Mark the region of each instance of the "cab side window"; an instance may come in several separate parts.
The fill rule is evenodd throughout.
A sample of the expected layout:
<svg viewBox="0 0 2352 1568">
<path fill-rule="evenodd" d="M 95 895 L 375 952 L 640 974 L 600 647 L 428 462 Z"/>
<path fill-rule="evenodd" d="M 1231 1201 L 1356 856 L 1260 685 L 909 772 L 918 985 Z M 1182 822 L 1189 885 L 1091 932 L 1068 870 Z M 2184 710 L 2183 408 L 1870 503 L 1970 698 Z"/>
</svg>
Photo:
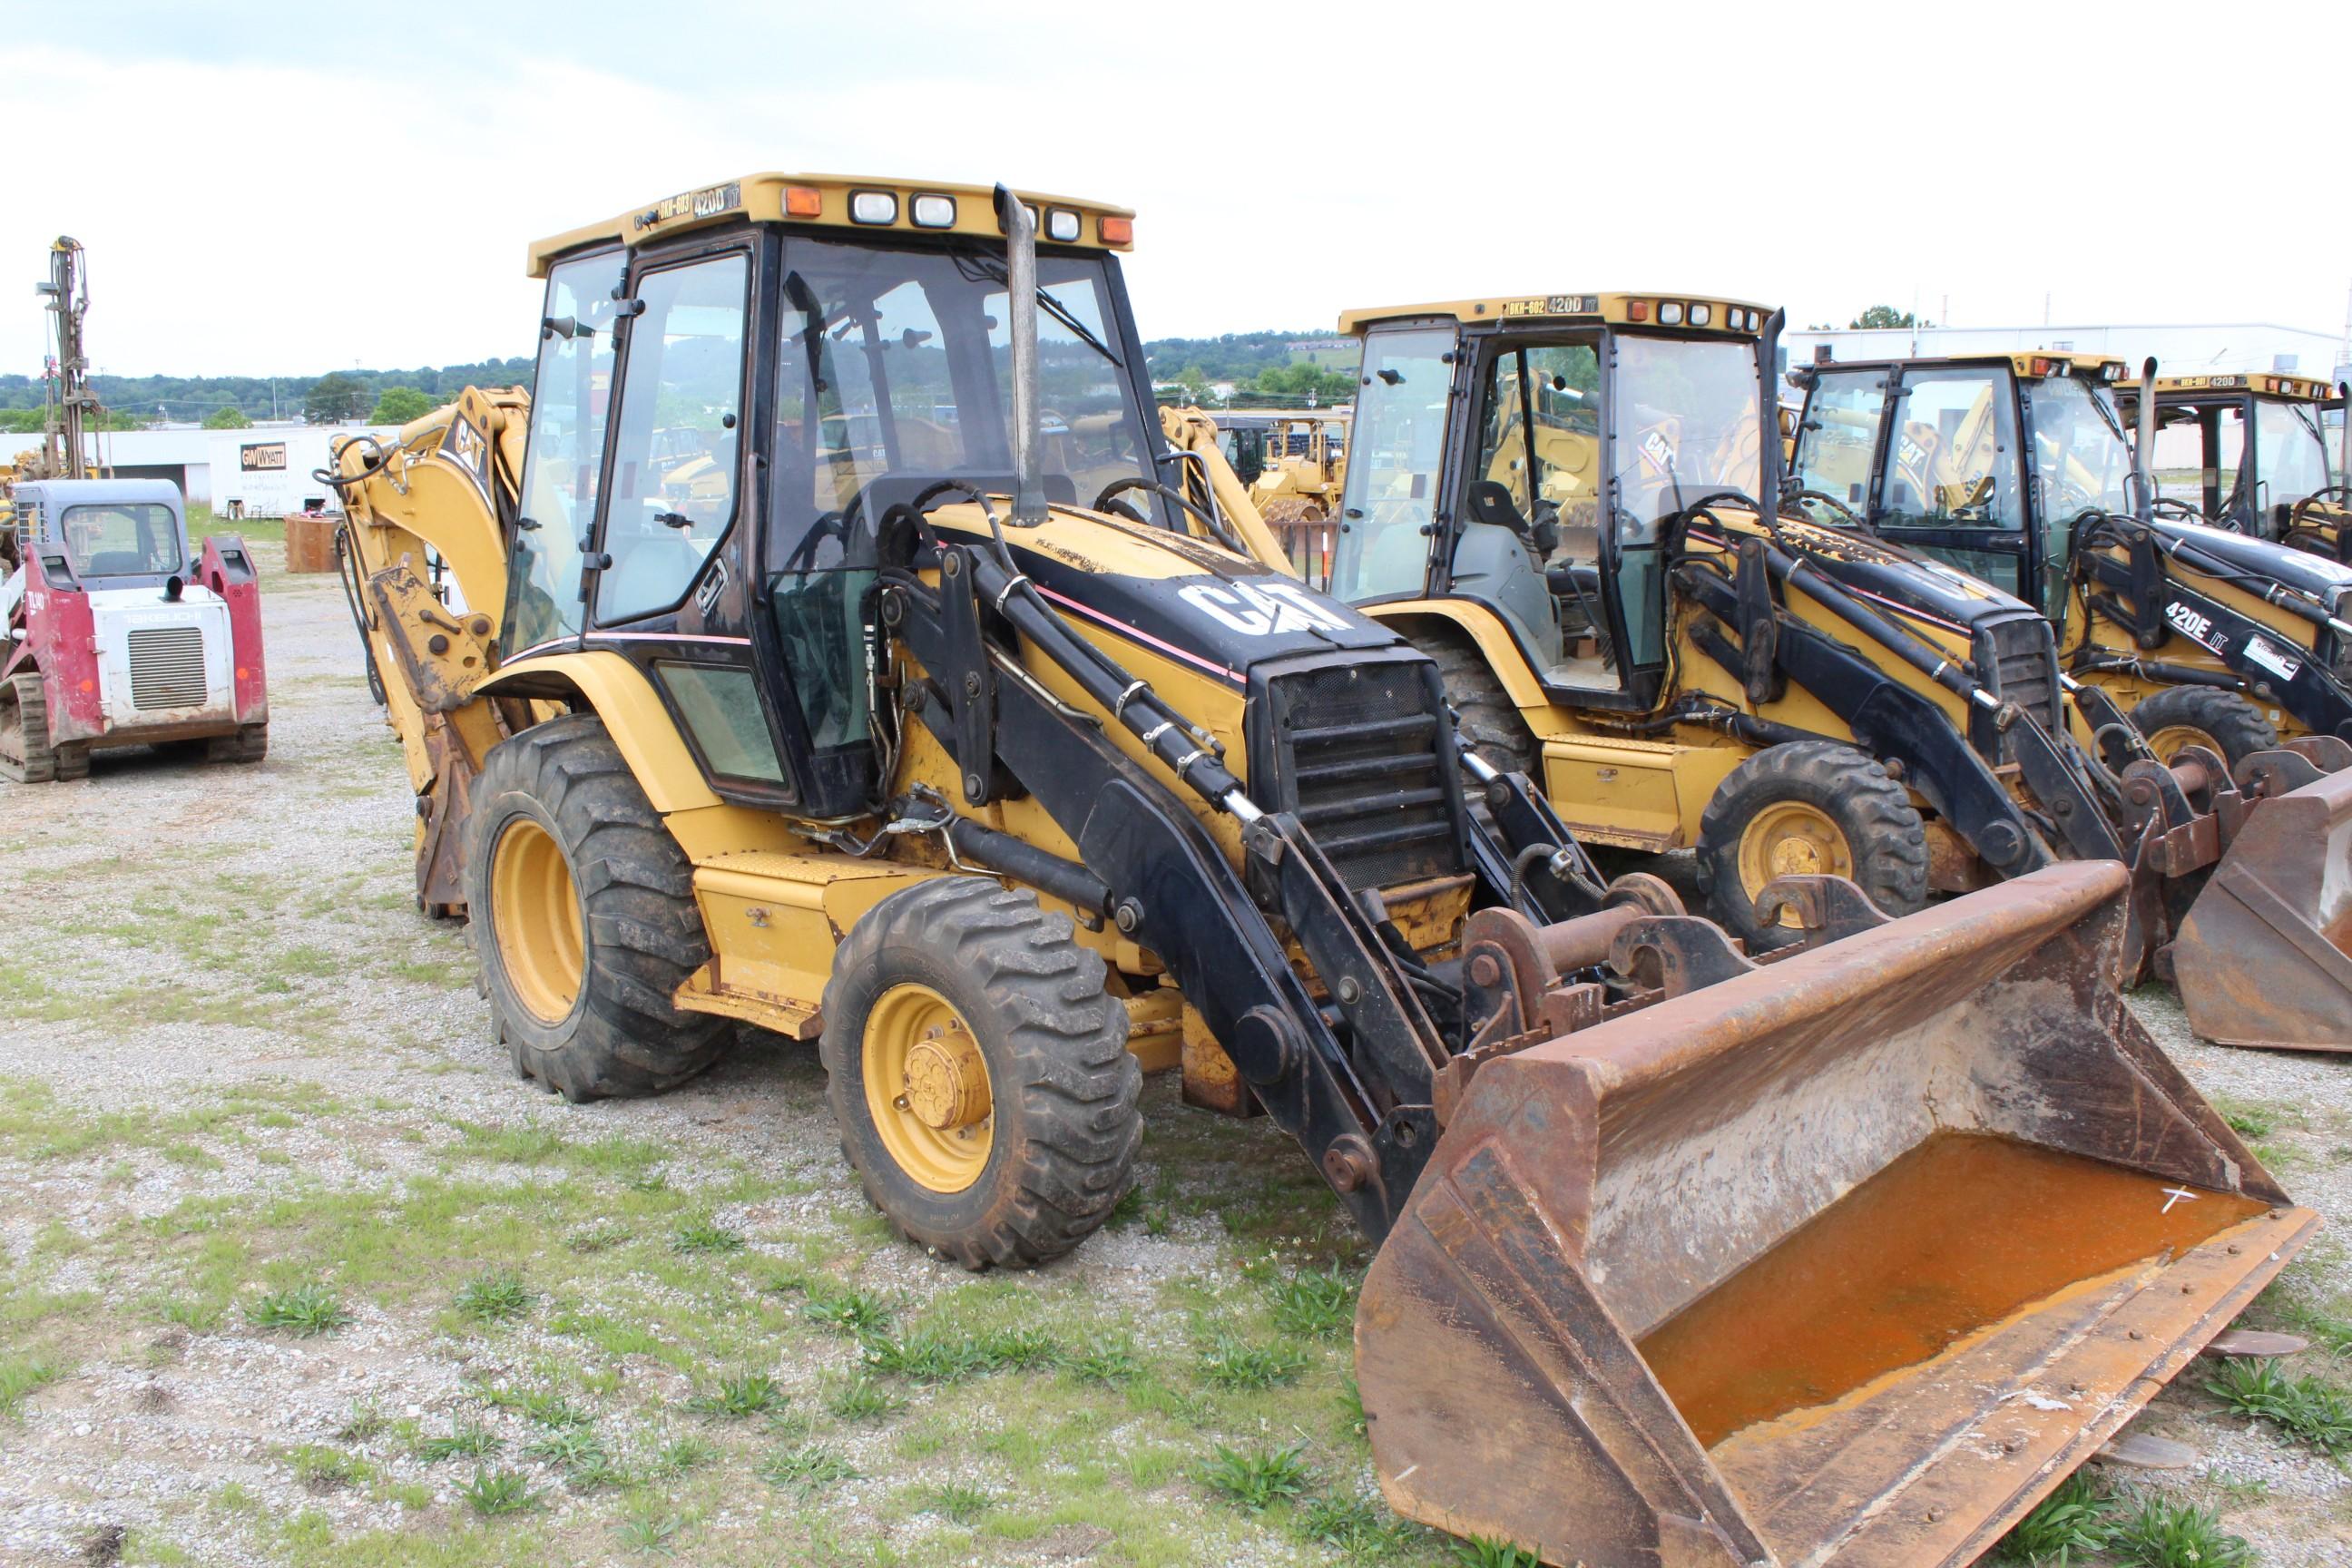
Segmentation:
<svg viewBox="0 0 2352 1568">
<path fill-rule="evenodd" d="M 559 264 L 551 271 L 530 407 L 520 525 L 514 547 L 503 644 L 508 655 L 576 633 L 581 627 L 581 567 L 584 537 L 593 522 L 604 442 L 606 402 L 614 364 L 614 294 L 622 280 L 625 254 L 617 250 Z"/>
<path fill-rule="evenodd" d="M 612 558 L 598 584 L 598 620 L 609 624 L 667 611 L 681 600 L 736 516 L 749 258 L 738 252 L 652 272 L 640 279 L 636 291 L 643 309 L 627 328 L 619 416 L 601 548 Z"/>
</svg>

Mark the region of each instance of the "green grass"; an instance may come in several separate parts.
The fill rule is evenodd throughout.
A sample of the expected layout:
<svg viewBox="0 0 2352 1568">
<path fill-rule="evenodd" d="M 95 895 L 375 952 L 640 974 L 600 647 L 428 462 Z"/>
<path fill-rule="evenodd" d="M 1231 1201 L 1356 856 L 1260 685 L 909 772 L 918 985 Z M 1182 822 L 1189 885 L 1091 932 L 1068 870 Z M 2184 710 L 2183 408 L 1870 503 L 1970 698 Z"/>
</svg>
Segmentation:
<svg viewBox="0 0 2352 1568">
<path fill-rule="evenodd" d="M 2352 1395 L 2314 1375 L 2291 1373 L 2276 1360 L 2229 1358 L 2204 1386 L 2232 1413 L 2270 1425 L 2283 1434 L 2334 1458 L 2352 1451 Z"/>
<path fill-rule="evenodd" d="M 925 1489 L 918 1494 L 919 1507 L 925 1511 L 937 1514 L 956 1524 L 971 1524 L 992 1510 L 997 1500 L 994 1494 L 983 1489 L 961 1483 L 949 1483 Z"/>
<path fill-rule="evenodd" d="M 1228 1390 L 1255 1390 L 1281 1386 L 1296 1382 L 1309 1365 L 1306 1353 L 1286 1344 L 1253 1345 L 1230 1336 L 1219 1336 L 1202 1353 L 1199 1364 L 1201 1377 L 1213 1385 Z"/>
<path fill-rule="evenodd" d="M 2107 1500 L 2083 1473 L 2068 1476 L 2004 1537 L 1998 1553 L 2005 1559 L 2055 1568 L 2071 1568 L 2105 1549 L 2115 1535 L 2115 1524 Z"/>
<path fill-rule="evenodd" d="M 686 1254 L 714 1254 L 739 1251 L 745 1244 L 744 1237 L 738 1232 L 720 1225 L 706 1216 L 688 1220 L 677 1226 L 673 1235 L 673 1247 L 676 1251 Z"/>
<path fill-rule="evenodd" d="M 62 1378 L 69 1369 L 64 1363 L 39 1356 L 10 1356 L 0 1359 L 0 1419 L 16 1415 L 23 1400 L 39 1389 Z"/>
<path fill-rule="evenodd" d="M 838 1420 L 854 1423 L 873 1420 L 894 1413 L 903 1407 L 904 1401 L 877 1380 L 862 1373 L 839 1382 L 826 1401 L 827 1411 Z"/>
<path fill-rule="evenodd" d="M 1453 1554 L 1456 1563 L 1470 1568 L 1540 1568 L 1540 1561 L 1537 1554 L 1507 1542 L 1484 1537 L 1473 1537 L 1453 1544 Z"/>
<path fill-rule="evenodd" d="M 752 1372 L 724 1377 L 713 1387 L 696 1394 L 689 1402 L 689 1407 L 700 1413 L 736 1419 L 782 1409 L 786 1403 L 785 1396 L 769 1373 Z"/>
<path fill-rule="evenodd" d="M 2190 1505 L 2159 1499 L 2150 1499 L 2116 1523 L 2111 1545 L 2116 1556 L 2137 1568 L 2245 1568 L 2253 1562 L 2252 1551 L 2243 1538 L 2225 1531 L 2214 1513 Z"/>
<path fill-rule="evenodd" d="M 1200 1467 L 1199 1477 L 1202 1484 L 1244 1510 L 1257 1513 L 1280 1501 L 1300 1497 L 1312 1480 L 1312 1472 L 1304 1456 L 1304 1445 L 1240 1450 L 1220 1444 Z"/>
<path fill-rule="evenodd" d="M 625 1484 L 629 1479 L 624 1468 L 610 1455 L 601 1436 L 589 1427 L 578 1426 L 555 1433 L 524 1449 L 527 1456 L 556 1466 L 565 1471 L 566 1484 L 576 1493 Z"/>
<path fill-rule="evenodd" d="M 667 1556 L 674 1554 L 673 1542 L 684 1522 L 677 1514 L 641 1514 L 621 1521 L 614 1528 L 623 1545 L 635 1552 Z"/>
<path fill-rule="evenodd" d="M 500 1469 L 493 1471 L 478 1468 L 470 1479 L 457 1489 L 459 1496 L 476 1514 L 486 1516 L 506 1515 L 530 1510 L 540 1506 L 542 1495 L 530 1486 L 528 1476 L 519 1470 Z"/>
<path fill-rule="evenodd" d="M 861 1339 L 878 1337 L 888 1328 L 892 1314 L 888 1304 L 877 1295 L 858 1289 L 820 1284 L 810 1288 L 802 1316 L 808 1321 Z"/>
<path fill-rule="evenodd" d="M 1290 1529 L 1300 1540 L 1332 1548 L 1350 1560 L 1381 1557 L 1400 1548 L 1406 1540 L 1411 1528 L 1375 1504 L 1356 1497 L 1318 1496 L 1302 1499 L 1293 1507 Z"/>
<path fill-rule="evenodd" d="M 669 1440 L 656 1452 L 649 1468 L 655 1477 L 672 1479 L 684 1476 L 710 1463 L 719 1458 L 721 1451 L 716 1444 L 698 1436 L 687 1435 Z"/>
<path fill-rule="evenodd" d="M 485 1324 L 517 1320 L 527 1312 L 535 1298 L 518 1276 L 507 1271 L 491 1271 L 471 1278 L 459 1288 L 454 1304 L 461 1315 Z"/>
<path fill-rule="evenodd" d="M 1330 1337 L 1345 1332 L 1353 1323 L 1357 1288 L 1355 1280 L 1339 1270 L 1307 1269 L 1276 1283 L 1269 1292 L 1272 1316 L 1276 1327 L 1288 1335 Z"/>
<path fill-rule="evenodd" d="M 478 1458 L 495 1454 L 502 1446 L 500 1438 L 484 1427 L 464 1425 L 456 1425 L 448 1435 L 419 1438 L 412 1444 L 412 1453 L 422 1462 L 434 1463 L 455 1458 Z"/>
<path fill-rule="evenodd" d="M 820 1445 L 807 1445 L 774 1454 L 761 1463 L 759 1472 L 769 1483 L 808 1495 L 858 1476 L 855 1466 L 836 1449 Z"/>
<path fill-rule="evenodd" d="M 305 1338 L 331 1332 L 351 1322 L 352 1315 L 331 1288 L 317 1282 L 306 1282 L 285 1289 L 265 1292 L 245 1307 L 246 1320 L 253 1326 L 266 1330 L 282 1330 Z"/>
<path fill-rule="evenodd" d="M 287 1458 L 297 1479 L 309 1490 L 319 1491 L 362 1485 L 373 1475 L 373 1468 L 363 1458 L 324 1445 L 305 1445 L 291 1451 Z"/>
</svg>

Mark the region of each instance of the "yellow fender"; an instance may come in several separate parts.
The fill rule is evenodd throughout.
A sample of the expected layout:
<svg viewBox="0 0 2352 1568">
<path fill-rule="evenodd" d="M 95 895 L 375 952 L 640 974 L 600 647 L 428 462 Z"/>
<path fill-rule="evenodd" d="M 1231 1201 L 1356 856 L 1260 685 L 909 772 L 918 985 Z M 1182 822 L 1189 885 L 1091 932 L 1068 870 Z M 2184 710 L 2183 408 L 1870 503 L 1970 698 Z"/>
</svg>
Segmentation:
<svg viewBox="0 0 2352 1568">
<path fill-rule="evenodd" d="M 603 651 L 573 651 L 538 655 L 504 667 L 476 689 L 482 696 L 546 696 L 551 686 L 569 687 L 580 702 L 604 718 L 607 730 L 656 811 L 665 816 L 723 804 L 709 787 L 677 724 L 649 679 L 620 654 Z"/>
<path fill-rule="evenodd" d="M 1413 621 L 1443 620 L 1471 640 L 1538 740 L 1563 733 L 1567 729 L 1527 658 L 1498 614 L 1476 603 L 1456 599 L 1423 599 L 1362 605 L 1361 611 L 1411 638 Z"/>
</svg>

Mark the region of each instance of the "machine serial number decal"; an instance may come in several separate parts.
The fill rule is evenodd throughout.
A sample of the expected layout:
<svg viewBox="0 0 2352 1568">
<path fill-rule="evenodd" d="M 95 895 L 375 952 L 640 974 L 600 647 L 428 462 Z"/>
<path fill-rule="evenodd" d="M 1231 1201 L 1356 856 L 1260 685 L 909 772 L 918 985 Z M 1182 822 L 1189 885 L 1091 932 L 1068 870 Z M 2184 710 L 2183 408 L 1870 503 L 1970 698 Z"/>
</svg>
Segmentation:
<svg viewBox="0 0 2352 1568">
<path fill-rule="evenodd" d="M 2167 604 L 2165 614 L 2167 621 L 2178 631 L 2209 650 L 2218 653 L 2223 648 L 2223 640 L 2209 617 L 2184 604 L 2175 602 Z"/>
<path fill-rule="evenodd" d="M 709 217 L 741 207 L 740 184 L 731 183 L 673 195 L 656 204 L 647 216 L 648 224 L 656 224 L 690 216 L 697 218 Z"/>
<path fill-rule="evenodd" d="M 1346 631 L 1350 622 L 1326 605 L 1318 603 L 1300 586 L 1286 583 L 1274 583 L 1262 587 L 1244 582 L 1223 585 L 1197 583 L 1180 591 L 1180 597 L 1230 629 L 1245 636 L 1259 637 L 1318 630 Z"/>
<path fill-rule="evenodd" d="M 1505 303 L 1500 313 L 1505 317 L 1517 316 L 1591 314 L 1599 312 L 1600 303 L 1598 296 L 1566 294 L 1520 300 Z"/>
<path fill-rule="evenodd" d="M 2283 650 L 2273 647 L 2259 636 L 2248 637 L 2244 651 L 2247 658 L 2284 680 L 2292 680 L 2301 668 L 2300 661 L 2289 656 Z"/>
</svg>

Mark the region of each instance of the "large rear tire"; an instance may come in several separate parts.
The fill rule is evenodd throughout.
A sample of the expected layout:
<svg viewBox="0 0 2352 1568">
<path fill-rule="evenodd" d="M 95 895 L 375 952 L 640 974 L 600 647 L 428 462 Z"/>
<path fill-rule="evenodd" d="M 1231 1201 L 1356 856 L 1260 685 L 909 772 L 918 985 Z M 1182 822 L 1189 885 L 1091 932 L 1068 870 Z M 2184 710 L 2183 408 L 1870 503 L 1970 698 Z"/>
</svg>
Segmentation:
<svg viewBox="0 0 2352 1568">
<path fill-rule="evenodd" d="M 40 675 L 30 671 L 17 674 L 0 685 L 0 775 L 20 783 L 49 783 L 57 777 L 56 753 L 51 745 L 46 700 Z"/>
<path fill-rule="evenodd" d="M 692 868 L 597 717 L 569 714 L 528 729 L 492 750 L 474 787 L 463 857 L 465 889 L 498 1039 L 510 1047 L 518 1074 L 541 1080 L 572 1100 L 658 1093 L 706 1069 L 735 1037 L 727 1019 L 675 1007 L 671 995 L 711 954 L 691 887 Z"/>
<path fill-rule="evenodd" d="M 1699 879 L 1713 916 L 1758 952 L 1788 944 L 1801 934 L 1791 924 L 1765 924 L 1758 915 L 1754 899 L 1774 877 L 1790 874 L 1828 874 L 1851 879 L 1885 913 L 1900 917 L 1924 908 L 1927 891 L 1928 858 L 1923 821 L 1905 791 L 1879 763 L 1856 749 L 1828 742 L 1800 742 L 1769 747 L 1736 767 L 1703 813 L 1697 858 Z"/>
<path fill-rule="evenodd" d="M 2215 688 L 2184 685 L 2159 691 L 2137 705 L 2128 716 L 2160 760 L 2169 764 L 2183 747 L 2195 744 L 2218 752 L 2232 769 L 2247 755 L 2278 747 L 2277 732 L 2250 700 L 2239 693 Z"/>
<path fill-rule="evenodd" d="M 1445 697 L 1458 715 L 1457 734 L 1474 753 L 1498 770 L 1528 773 L 1541 790 L 1538 741 L 1482 652 L 1465 638 L 1445 636 L 1413 639 L 1436 663 Z"/>
<path fill-rule="evenodd" d="M 1124 1192 L 1141 1132 L 1139 1066 L 1127 1048 L 1129 1015 L 1107 992 L 1103 960 L 1076 942 L 1067 916 L 1045 913 L 1031 892 L 973 877 L 942 877 L 894 893 L 853 927 L 837 951 L 824 999 L 821 1051 L 844 1152 L 870 1199 L 904 1236 L 970 1268 L 1035 1266 L 1069 1250 L 1099 1226 Z"/>
</svg>

